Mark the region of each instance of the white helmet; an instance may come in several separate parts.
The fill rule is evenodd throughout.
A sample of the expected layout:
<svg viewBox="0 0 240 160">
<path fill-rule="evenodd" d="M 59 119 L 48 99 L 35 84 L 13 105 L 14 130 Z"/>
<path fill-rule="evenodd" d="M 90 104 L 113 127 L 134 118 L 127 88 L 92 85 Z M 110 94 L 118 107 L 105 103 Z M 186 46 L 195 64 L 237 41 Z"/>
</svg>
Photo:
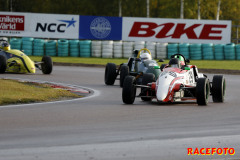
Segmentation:
<svg viewBox="0 0 240 160">
<path fill-rule="evenodd" d="M 148 53 L 142 53 L 140 56 L 141 60 L 151 60 L 152 58 L 150 54 Z"/>
</svg>

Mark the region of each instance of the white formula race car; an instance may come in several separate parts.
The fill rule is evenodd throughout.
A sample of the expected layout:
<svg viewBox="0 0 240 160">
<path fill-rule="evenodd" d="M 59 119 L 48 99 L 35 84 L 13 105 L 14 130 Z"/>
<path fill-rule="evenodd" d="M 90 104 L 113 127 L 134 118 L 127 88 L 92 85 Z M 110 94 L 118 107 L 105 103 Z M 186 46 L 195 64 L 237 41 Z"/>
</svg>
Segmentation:
<svg viewBox="0 0 240 160">
<path fill-rule="evenodd" d="M 142 85 L 138 85 L 136 82 L 136 78 L 132 76 L 127 76 L 124 81 L 123 85 L 122 94 L 122 99 L 125 104 L 133 104 L 135 100 L 135 97 L 140 97 L 144 101 L 150 101 L 153 99 L 157 99 L 158 102 L 176 102 L 190 100 L 196 100 L 198 105 L 207 105 L 209 100 L 209 96 L 212 95 L 213 102 L 224 102 L 225 91 L 226 87 L 226 82 L 224 76 L 220 75 L 214 75 L 211 83 L 205 74 L 198 73 L 198 68 L 194 65 L 186 65 L 191 62 L 185 58 L 182 54 L 176 54 L 171 56 L 171 58 L 168 64 L 164 64 L 160 67 L 156 66 L 155 69 L 159 69 L 162 71 L 156 81 L 154 75 L 150 73 L 143 75 Z M 140 94 L 136 96 L 137 88 L 141 88 Z"/>
</svg>

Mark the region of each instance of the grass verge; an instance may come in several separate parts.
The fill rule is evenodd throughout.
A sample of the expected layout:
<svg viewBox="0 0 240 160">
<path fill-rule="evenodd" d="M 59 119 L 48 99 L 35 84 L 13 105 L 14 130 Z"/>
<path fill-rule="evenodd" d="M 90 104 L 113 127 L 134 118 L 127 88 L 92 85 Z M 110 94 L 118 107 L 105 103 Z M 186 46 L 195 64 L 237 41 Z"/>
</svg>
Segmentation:
<svg viewBox="0 0 240 160">
<path fill-rule="evenodd" d="M 217 69 L 236 70 L 240 70 L 240 61 L 234 60 L 191 60 L 191 62 L 190 64 L 196 65 L 198 68 L 203 69 Z M 52 57 L 53 62 L 70 63 L 75 63 L 90 64 L 105 65 L 108 63 L 114 63 L 118 65 L 122 63 L 126 63 L 127 61 L 127 59 L 121 59 L 103 58 L 92 58 L 74 57 Z M 30 56 L 30 58 L 34 61 L 41 61 L 41 58 L 43 57 L 34 56 Z M 168 63 L 168 60 L 164 60 L 166 61 L 162 63 Z M 161 64 L 160 62 L 159 64 Z"/>
<path fill-rule="evenodd" d="M 23 103 L 42 102 L 57 100 L 63 98 L 74 98 L 81 97 L 77 95 L 68 91 L 60 89 L 54 89 L 44 84 L 29 85 L 28 83 L 21 82 L 14 80 L 10 80 L 0 79 L 0 105 L 13 104 Z"/>
</svg>

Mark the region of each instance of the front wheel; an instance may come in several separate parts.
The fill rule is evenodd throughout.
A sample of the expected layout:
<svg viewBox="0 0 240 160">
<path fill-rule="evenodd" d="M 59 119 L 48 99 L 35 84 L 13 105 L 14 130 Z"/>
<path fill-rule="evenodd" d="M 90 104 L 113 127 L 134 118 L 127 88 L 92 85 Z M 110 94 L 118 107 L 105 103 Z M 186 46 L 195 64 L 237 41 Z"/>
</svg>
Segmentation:
<svg viewBox="0 0 240 160">
<path fill-rule="evenodd" d="M 108 85 L 113 85 L 117 76 L 116 69 L 116 65 L 113 63 L 107 63 L 105 70 L 105 84 Z"/>
<path fill-rule="evenodd" d="M 136 80 L 134 76 L 127 76 L 127 78 L 126 76 L 123 84 L 122 95 L 122 99 L 125 104 L 133 104 L 135 100 L 136 94 Z"/>
<path fill-rule="evenodd" d="M 125 77 L 129 75 L 129 67 L 125 65 L 122 65 L 120 71 L 120 87 L 123 87 L 123 84 Z"/>
<path fill-rule="evenodd" d="M 47 56 L 43 56 L 42 60 L 41 67 L 43 74 L 51 74 L 53 67 L 53 63 L 51 57 Z"/>
<path fill-rule="evenodd" d="M 199 78 L 197 82 L 196 91 L 197 104 L 200 105 L 207 105 L 208 103 L 208 101 L 210 93 L 210 87 L 209 80 L 206 78 Z"/>
<path fill-rule="evenodd" d="M 213 102 L 224 102 L 225 93 L 226 85 L 225 78 L 221 75 L 214 75 L 212 83 L 212 90 L 211 88 Z"/>
</svg>

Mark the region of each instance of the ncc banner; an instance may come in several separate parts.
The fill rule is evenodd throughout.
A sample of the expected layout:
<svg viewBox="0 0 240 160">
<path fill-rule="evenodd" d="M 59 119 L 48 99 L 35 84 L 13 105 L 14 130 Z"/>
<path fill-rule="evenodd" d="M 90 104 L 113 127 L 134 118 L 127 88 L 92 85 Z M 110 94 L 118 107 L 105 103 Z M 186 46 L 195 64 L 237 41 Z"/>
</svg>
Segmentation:
<svg viewBox="0 0 240 160">
<path fill-rule="evenodd" d="M 217 44 L 224 43 L 231 43 L 231 21 L 226 21 L 204 20 L 200 20 L 178 19 L 171 19 L 149 18 L 132 18 L 124 17 L 123 20 L 123 25 L 122 40 L 129 41 L 155 41 L 162 42 L 185 43 L 213 43 Z"/>
<path fill-rule="evenodd" d="M 80 16 L 79 36 L 79 39 L 89 39 L 108 40 L 121 40 L 122 36 L 122 18 L 120 17 L 110 17 L 92 16 Z"/>
<path fill-rule="evenodd" d="M 79 16 L 77 15 L 70 15 L 52 14 L 32 14 L 31 19 L 30 26 L 31 36 L 34 37 L 56 38 L 76 39 L 78 39 L 79 23 Z"/>
<path fill-rule="evenodd" d="M 26 13 L 7 12 L 0 12 L 0 36 L 29 36 L 31 33 L 29 27 L 30 26 L 29 24 L 31 17 L 32 16 Z"/>
</svg>

